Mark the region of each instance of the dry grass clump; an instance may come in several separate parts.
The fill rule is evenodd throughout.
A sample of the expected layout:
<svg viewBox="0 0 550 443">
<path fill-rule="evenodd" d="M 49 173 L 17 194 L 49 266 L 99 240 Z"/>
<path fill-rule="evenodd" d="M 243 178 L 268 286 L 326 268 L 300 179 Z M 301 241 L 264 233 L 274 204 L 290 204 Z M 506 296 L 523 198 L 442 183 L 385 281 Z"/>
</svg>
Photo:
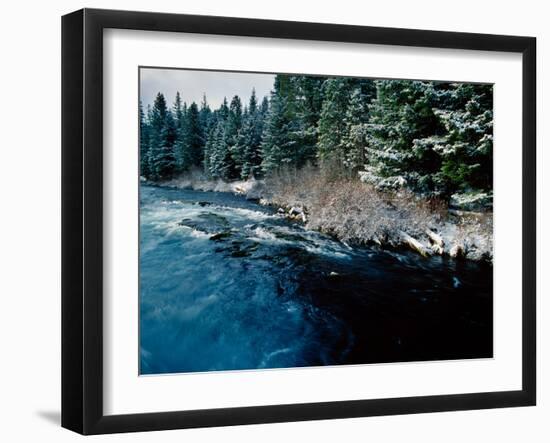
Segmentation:
<svg viewBox="0 0 550 443">
<path fill-rule="evenodd" d="M 268 198 L 273 204 L 284 207 L 298 206 L 306 210 L 309 228 L 332 234 L 342 240 L 357 243 L 399 243 L 400 231 L 412 236 L 424 235 L 426 228 L 434 229 L 442 222 L 446 212 L 446 206 L 440 201 L 420 199 L 404 189 L 396 193 L 378 191 L 371 185 L 364 183 L 345 172 L 321 170 L 313 167 L 307 167 L 297 171 L 282 171 L 266 179 L 266 187 L 269 191 Z"/>
</svg>

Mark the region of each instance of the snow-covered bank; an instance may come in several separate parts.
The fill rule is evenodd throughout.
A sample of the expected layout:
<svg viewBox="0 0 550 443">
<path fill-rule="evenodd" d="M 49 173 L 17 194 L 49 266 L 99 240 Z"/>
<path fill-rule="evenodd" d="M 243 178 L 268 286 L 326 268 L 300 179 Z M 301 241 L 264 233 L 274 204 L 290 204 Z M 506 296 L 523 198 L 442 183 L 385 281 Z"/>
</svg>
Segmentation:
<svg viewBox="0 0 550 443">
<path fill-rule="evenodd" d="M 342 177 L 326 177 L 306 172 L 289 174 L 268 179 L 227 182 L 208 180 L 198 174 L 182 177 L 158 184 L 165 186 L 205 191 L 230 192 L 258 200 L 260 204 L 276 207 L 281 215 L 304 224 L 307 228 L 329 234 L 347 244 L 375 244 L 382 247 L 405 248 L 413 250 L 424 256 L 445 255 L 455 258 L 459 257 L 477 261 L 482 260 L 493 261 L 492 212 L 478 212 L 451 210 L 441 203 L 422 199 L 406 191 L 382 192 L 369 185 L 354 179 Z"/>
<path fill-rule="evenodd" d="M 492 224 L 492 213 L 471 213 L 452 211 L 444 218 L 435 217 L 423 224 L 406 214 L 402 220 L 381 220 L 380 217 L 387 218 L 381 213 L 387 212 L 388 208 L 370 209 L 346 213 L 337 211 L 344 201 L 334 201 L 317 212 L 295 203 L 291 205 L 283 204 L 280 199 L 274 200 L 262 198 L 259 203 L 280 207 L 279 212 L 291 219 L 304 223 L 307 228 L 320 231 L 332 235 L 346 244 L 375 244 L 382 247 L 400 248 L 404 247 L 417 252 L 422 256 L 445 255 L 455 258 L 463 258 L 478 261 L 492 261 L 493 253 Z M 395 212 L 396 217 L 404 216 L 399 209 L 391 208 L 389 212 Z"/>
</svg>

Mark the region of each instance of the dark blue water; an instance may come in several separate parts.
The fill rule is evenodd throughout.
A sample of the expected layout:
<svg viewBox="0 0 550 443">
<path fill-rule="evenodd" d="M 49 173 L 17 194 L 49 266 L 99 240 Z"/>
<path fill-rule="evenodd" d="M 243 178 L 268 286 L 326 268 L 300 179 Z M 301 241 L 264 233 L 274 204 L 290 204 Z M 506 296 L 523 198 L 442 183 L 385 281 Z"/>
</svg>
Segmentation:
<svg viewBox="0 0 550 443">
<path fill-rule="evenodd" d="M 426 259 L 414 253 L 350 247 L 281 217 L 272 210 L 233 194 L 171 189 L 142 185 L 140 200 L 140 369 L 142 374 L 249 369 L 492 357 L 492 269 L 489 265 L 437 257 Z"/>
</svg>

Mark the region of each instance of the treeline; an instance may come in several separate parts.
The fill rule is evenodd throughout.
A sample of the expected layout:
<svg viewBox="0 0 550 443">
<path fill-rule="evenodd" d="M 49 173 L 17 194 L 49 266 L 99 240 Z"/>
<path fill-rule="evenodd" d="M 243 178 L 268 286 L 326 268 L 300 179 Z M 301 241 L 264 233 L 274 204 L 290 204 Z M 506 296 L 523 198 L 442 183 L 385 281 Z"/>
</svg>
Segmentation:
<svg viewBox="0 0 550 443">
<path fill-rule="evenodd" d="M 337 77 L 277 75 L 269 99 L 265 98 L 259 103 L 254 90 L 248 103 L 243 104 L 237 95 L 228 103 L 226 99 L 218 109 L 212 110 L 204 97 L 200 105 L 183 103 L 178 92 L 170 109 L 162 93 L 157 95 L 153 105 L 144 112 L 140 103 L 140 161 L 141 175 L 152 181 L 167 180 L 199 166 L 209 178 L 226 180 L 259 178 L 282 168 L 300 168 L 307 164 L 341 168 L 380 188 L 407 187 L 419 193 L 447 196 L 455 192 L 492 191 L 492 148 L 493 102 L 491 85 L 398 80 L 377 80 Z"/>
</svg>

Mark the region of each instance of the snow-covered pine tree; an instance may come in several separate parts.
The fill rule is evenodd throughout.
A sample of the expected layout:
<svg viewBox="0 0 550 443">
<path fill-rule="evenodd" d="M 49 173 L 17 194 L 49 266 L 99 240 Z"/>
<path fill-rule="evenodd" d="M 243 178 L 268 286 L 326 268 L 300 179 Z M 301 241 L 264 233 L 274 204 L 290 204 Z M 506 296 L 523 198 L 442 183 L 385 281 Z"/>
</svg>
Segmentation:
<svg viewBox="0 0 550 443">
<path fill-rule="evenodd" d="M 269 109 L 265 119 L 264 128 L 261 145 L 262 162 L 261 167 L 263 172 L 267 174 L 285 166 L 296 166 L 298 163 L 298 152 L 295 139 L 292 135 L 296 128 L 296 120 L 294 110 L 294 100 L 289 76 L 285 75 L 277 75 L 275 79 L 273 91 L 271 93 Z"/>
<path fill-rule="evenodd" d="M 369 121 L 366 125 L 367 159 L 365 170 L 360 172 L 361 180 L 371 183 L 380 188 L 396 188 L 406 186 L 417 191 L 427 192 L 434 189 L 433 178 L 441 166 L 438 157 L 433 149 L 435 138 L 443 133 L 443 128 L 433 109 L 435 97 L 430 82 L 399 80 L 376 80 L 377 96 L 369 107 Z"/>
<path fill-rule="evenodd" d="M 324 98 L 318 123 L 318 156 L 321 163 L 331 163 L 343 164 L 345 157 L 345 152 L 342 143 L 346 128 L 344 119 L 348 106 L 350 91 L 350 79 L 337 77 L 339 78 L 328 78 L 323 84 L 323 90 Z"/>
<path fill-rule="evenodd" d="M 184 117 L 184 111 L 180 93 L 177 90 L 172 110 L 176 125 L 179 127 Z"/>
<path fill-rule="evenodd" d="M 181 146 L 181 141 L 183 128 L 185 124 L 185 116 L 187 111 L 187 107 L 186 103 L 182 103 L 181 96 L 178 90 L 176 95 L 172 109 L 174 120 L 176 127 L 176 140 L 174 146 L 174 150 L 175 162 L 176 164 L 174 173 L 178 174 L 182 172 L 182 166 L 183 162 Z"/>
<path fill-rule="evenodd" d="M 226 137 L 226 130 L 227 126 L 226 121 L 219 119 L 212 133 L 211 139 L 209 141 L 208 151 L 210 151 L 209 170 L 211 177 L 226 180 L 230 180 L 234 171 L 233 164 Z"/>
<path fill-rule="evenodd" d="M 168 112 L 166 101 L 162 93 L 158 93 L 149 114 L 149 146 L 147 155 L 149 178 L 153 180 L 157 180 L 160 179 L 157 167 L 157 158 L 161 156 L 162 146 L 163 141 L 161 133 L 165 123 Z"/>
<path fill-rule="evenodd" d="M 175 121 L 171 111 L 167 111 L 164 123 L 161 129 L 160 136 L 160 144 L 152 163 L 154 173 L 157 180 L 162 180 L 171 178 L 176 170 L 176 162 L 174 150 L 174 147 L 177 136 L 177 130 Z"/>
<path fill-rule="evenodd" d="M 239 149 L 238 142 L 239 131 L 241 130 L 243 119 L 243 114 L 242 103 L 239 96 L 235 95 L 230 102 L 229 111 L 226 122 L 225 135 L 225 139 L 230 155 L 228 159 L 226 167 L 230 178 L 237 178 L 240 174 L 242 163 L 242 153 Z"/>
<path fill-rule="evenodd" d="M 228 104 L 227 99 L 225 96 L 220 107 L 217 111 L 218 116 L 218 120 L 223 120 L 224 122 L 227 120 L 229 113 L 229 108 Z"/>
<path fill-rule="evenodd" d="M 178 151 L 180 160 L 179 171 L 185 171 L 195 166 L 200 166 L 203 161 L 203 153 L 204 139 L 200 119 L 198 105 L 194 101 L 186 110 L 182 125 L 180 128 L 180 134 L 178 142 Z"/>
<path fill-rule="evenodd" d="M 150 174 L 149 167 L 149 158 L 148 160 L 149 152 L 149 124 L 145 116 L 141 100 L 139 102 L 139 122 L 140 128 L 139 132 L 140 172 L 140 176 L 147 178 L 149 178 Z"/>
<path fill-rule="evenodd" d="M 317 156 L 318 133 L 317 126 L 323 102 L 322 85 L 327 77 L 309 76 L 291 76 L 293 88 L 294 109 L 296 122 L 293 129 L 292 138 L 296 141 L 297 157 L 297 167 L 301 167 L 308 163 L 315 163 Z"/>
<path fill-rule="evenodd" d="M 447 133 L 434 148 L 441 158 L 442 165 L 438 177 L 440 184 L 445 190 L 446 194 L 459 193 L 479 193 L 486 194 L 492 192 L 492 183 L 493 173 L 492 168 L 493 136 L 493 100 L 492 85 L 478 84 L 454 84 L 447 90 L 445 107 L 441 106 L 436 112 L 444 124 Z"/>
<path fill-rule="evenodd" d="M 364 168 L 366 160 L 366 146 L 367 128 L 365 124 L 368 122 L 368 108 L 371 102 L 376 95 L 376 88 L 373 81 L 368 79 L 354 79 L 351 84 L 353 84 L 349 98 L 347 109 L 344 116 L 344 134 L 341 141 L 341 146 L 344 153 L 344 157 L 343 162 L 345 167 L 354 171 Z"/>
<path fill-rule="evenodd" d="M 209 130 L 204 149 L 204 159 L 203 161 L 205 172 L 210 178 L 221 178 L 226 176 L 228 169 L 226 164 L 226 160 L 229 156 L 229 152 L 226 141 L 225 132 L 227 121 L 229 114 L 229 108 L 225 96 L 223 101 L 219 108 L 213 111 L 210 116 Z"/>
<path fill-rule="evenodd" d="M 258 177 L 261 172 L 261 158 L 260 145 L 262 137 L 263 127 L 263 116 L 260 109 L 258 108 L 255 90 L 253 88 L 247 110 L 243 118 L 243 125 L 239 133 L 236 151 L 240 152 L 241 167 L 240 176 L 243 180 L 252 177 Z"/>
<path fill-rule="evenodd" d="M 227 180 L 234 178 L 235 174 L 234 161 L 233 161 L 227 140 L 227 129 L 230 112 L 226 97 L 219 108 L 211 113 L 209 127 L 209 131 L 204 150 L 204 165 L 206 173 L 213 178 L 220 178 Z"/>
<path fill-rule="evenodd" d="M 206 140 L 206 135 L 210 133 L 212 122 L 212 112 L 208 104 L 207 99 L 204 93 L 203 96 L 200 107 L 199 114 L 199 118 L 203 135 Z"/>
<path fill-rule="evenodd" d="M 264 96 L 260 105 L 259 110 L 260 113 L 264 119 L 267 115 L 269 108 L 269 100 L 267 96 Z"/>
<path fill-rule="evenodd" d="M 213 118 L 209 125 L 210 129 L 206 137 L 206 142 L 204 148 L 203 169 L 206 176 L 212 177 L 212 161 L 214 154 L 214 149 L 215 133 L 217 125 Z"/>
</svg>

